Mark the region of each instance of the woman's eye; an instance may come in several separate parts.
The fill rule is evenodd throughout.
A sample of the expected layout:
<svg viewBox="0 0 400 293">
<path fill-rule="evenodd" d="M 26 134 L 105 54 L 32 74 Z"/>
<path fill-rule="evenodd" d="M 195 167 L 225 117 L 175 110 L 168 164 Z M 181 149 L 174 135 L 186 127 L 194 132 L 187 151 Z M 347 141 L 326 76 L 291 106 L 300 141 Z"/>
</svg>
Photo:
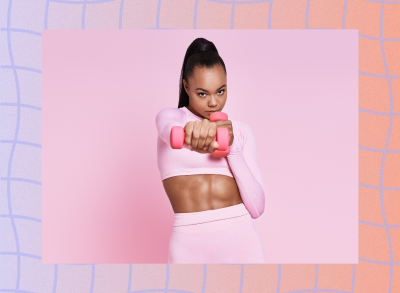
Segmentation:
<svg viewBox="0 0 400 293">
<path fill-rule="evenodd" d="M 199 93 L 200 97 L 205 97 L 206 94 L 204 93 Z M 223 92 L 219 94 L 222 95 L 223 94 L 225 90 L 221 90 L 219 91 L 218 90 L 218 94 L 220 92 Z M 204 96 L 201 95 L 205 94 L 204 95 Z"/>
</svg>

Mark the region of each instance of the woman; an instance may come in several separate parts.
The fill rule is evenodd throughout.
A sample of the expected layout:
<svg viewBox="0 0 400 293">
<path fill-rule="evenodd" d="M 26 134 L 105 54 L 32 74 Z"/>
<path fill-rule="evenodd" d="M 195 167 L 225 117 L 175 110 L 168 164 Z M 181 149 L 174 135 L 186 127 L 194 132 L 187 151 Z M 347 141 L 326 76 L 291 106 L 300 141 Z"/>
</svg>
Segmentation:
<svg viewBox="0 0 400 293">
<path fill-rule="evenodd" d="M 156 115 L 156 123 L 158 134 L 157 158 L 162 182 L 175 214 L 174 226 L 169 245 L 169 263 L 265 263 L 265 257 L 261 243 L 253 224 L 252 218 L 258 218 L 264 211 L 264 194 L 261 174 L 257 164 L 255 141 L 250 127 L 244 123 L 232 120 L 209 122 L 212 111 L 223 111 L 227 98 L 227 79 L 225 65 L 214 44 L 203 38 L 197 38 L 187 49 L 182 68 L 180 80 L 180 95 L 178 108 L 164 108 Z M 219 127 L 228 128 L 230 152 L 227 157 L 215 157 L 211 154 L 218 148 L 218 142 L 213 140 Z M 182 126 L 185 132 L 185 143 L 183 149 L 172 149 L 170 143 L 170 134 L 172 126 Z"/>
</svg>

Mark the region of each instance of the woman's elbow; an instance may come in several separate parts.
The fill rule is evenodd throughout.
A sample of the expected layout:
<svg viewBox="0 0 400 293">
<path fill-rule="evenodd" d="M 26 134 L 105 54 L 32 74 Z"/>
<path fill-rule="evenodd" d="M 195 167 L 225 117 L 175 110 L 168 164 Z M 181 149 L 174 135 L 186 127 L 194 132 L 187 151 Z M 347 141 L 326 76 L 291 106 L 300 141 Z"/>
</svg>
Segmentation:
<svg viewBox="0 0 400 293">
<path fill-rule="evenodd" d="M 258 199 L 259 199 L 257 203 L 257 208 L 256 206 L 257 213 L 253 216 L 251 216 L 255 219 L 259 217 L 264 213 L 265 207 L 265 195 L 263 190 L 262 188 L 259 192 L 260 197 L 259 195 Z"/>
</svg>

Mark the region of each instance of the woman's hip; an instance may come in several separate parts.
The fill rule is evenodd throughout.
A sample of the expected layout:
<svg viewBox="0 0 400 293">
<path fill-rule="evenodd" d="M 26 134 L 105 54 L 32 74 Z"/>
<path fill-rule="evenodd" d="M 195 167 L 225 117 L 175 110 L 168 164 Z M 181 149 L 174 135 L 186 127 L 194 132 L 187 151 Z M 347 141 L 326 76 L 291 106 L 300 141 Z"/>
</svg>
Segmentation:
<svg viewBox="0 0 400 293">
<path fill-rule="evenodd" d="M 181 213 L 175 214 L 174 226 L 170 240 L 169 253 L 169 263 L 265 263 L 265 259 L 261 242 L 253 224 L 253 220 L 245 207 L 243 203 L 229 207 L 193 213 Z"/>
</svg>

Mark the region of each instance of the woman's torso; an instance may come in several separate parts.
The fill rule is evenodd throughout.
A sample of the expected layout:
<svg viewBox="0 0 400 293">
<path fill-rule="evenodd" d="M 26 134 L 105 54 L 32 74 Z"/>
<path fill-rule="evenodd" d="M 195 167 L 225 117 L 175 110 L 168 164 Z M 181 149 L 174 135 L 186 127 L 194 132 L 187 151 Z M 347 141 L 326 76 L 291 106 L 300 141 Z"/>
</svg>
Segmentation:
<svg viewBox="0 0 400 293">
<path fill-rule="evenodd" d="M 175 213 L 184 213 L 195 212 L 223 208 L 242 203 L 242 200 L 236 182 L 225 157 L 213 157 L 212 154 L 203 154 L 195 152 L 191 152 L 189 147 L 185 145 L 183 149 L 175 150 L 169 146 L 158 137 L 158 164 L 164 188 Z M 240 130 L 242 126 L 240 122 L 231 119 L 236 142 L 240 145 L 242 144 Z M 178 109 L 186 114 L 186 122 L 191 121 L 202 120 L 202 118 L 192 113 L 185 107 Z"/>
<path fill-rule="evenodd" d="M 173 209 L 175 213 L 186 213 L 217 209 L 227 207 L 241 203 L 242 201 L 235 179 L 224 175 L 214 174 L 199 174 L 197 175 L 192 175 L 176 176 L 168 178 L 163 181 L 163 185 L 171 203 Z"/>
</svg>

